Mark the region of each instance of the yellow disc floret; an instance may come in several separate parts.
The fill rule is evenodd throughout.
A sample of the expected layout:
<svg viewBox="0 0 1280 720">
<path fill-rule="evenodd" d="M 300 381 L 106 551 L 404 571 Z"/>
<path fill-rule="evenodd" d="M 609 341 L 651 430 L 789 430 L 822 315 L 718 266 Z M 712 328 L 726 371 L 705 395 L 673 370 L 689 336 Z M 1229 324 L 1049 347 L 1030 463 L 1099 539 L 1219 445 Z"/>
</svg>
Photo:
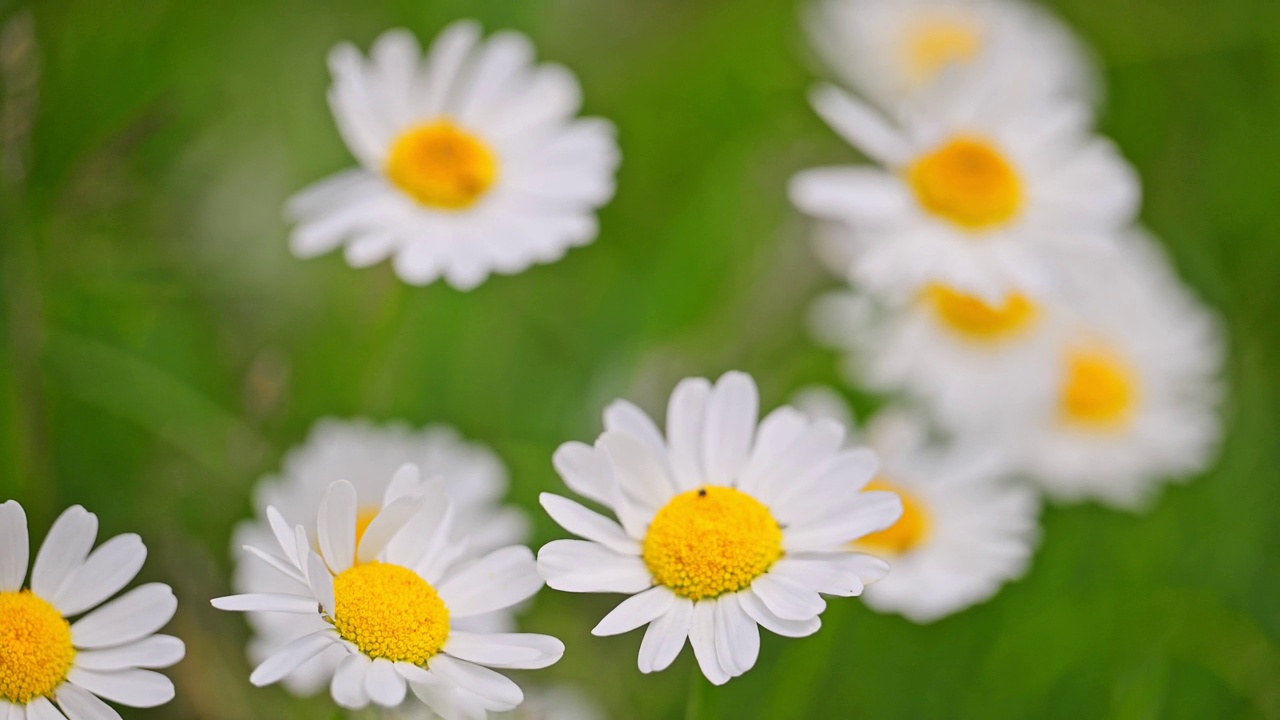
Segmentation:
<svg viewBox="0 0 1280 720">
<path fill-rule="evenodd" d="M 908 74 L 912 82 L 918 85 L 933 81 L 942 70 L 954 63 L 963 63 L 973 60 L 980 52 L 982 45 L 982 37 L 979 30 L 973 23 L 960 18 L 930 17 L 916 23 L 908 29 L 905 45 Z"/>
<path fill-rule="evenodd" d="M 987 141 L 972 137 L 957 137 L 941 147 L 919 158 L 907 171 L 908 179 L 922 206 L 929 211 L 965 228 L 972 230 L 986 229 L 1009 222 L 1020 210 L 1023 203 L 1023 191 L 1020 178 L 1015 168 L 997 148 Z"/>
<path fill-rule="evenodd" d="M 450 626 L 448 609 L 436 590 L 413 570 L 396 565 L 372 562 L 353 566 L 334 578 L 336 606 L 333 624 L 343 638 L 353 643 L 368 657 L 421 665 L 441 650 L 448 638 Z"/>
<path fill-rule="evenodd" d="M 866 491 L 888 491 L 897 494 L 902 500 L 904 511 L 901 517 L 895 524 L 884 530 L 863 537 L 854 542 L 854 546 L 858 549 L 882 555 L 900 555 L 912 551 L 927 539 L 931 530 L 931 523 L 929 515 L 923 504 L 911 494 L 881 479 L 877 478 L 867 485 Z"/>
<path fill-rule="evenodd" d="M 962 335 L 971 339 L 988 341 L 1003 339 L 1017 334 L 1032 325 L 1038 314 L 1038 307 L 1023 295 L 1016 293 L 1008 295 L 1001 304 L 994 305 L 976 296 L 960 292 L 941 284 L 932 284 L 925 292 L 926 299 L 942 323 Z"/>
<path fill-rule="evenodd" d="M 1132 370 L 1119 358 L 1107 350 L 1090 349 L 1073 351 L 1068 355 L 1066 377 L 1061 389 L 1060 402 L 1062 415 L 1068 422 L 1097 427 L 1112 427 L 1124 424 L 1135 408 L 1137 397 L 1137 384 Z"/>
<path fill-rule="evenodd" d="M 69 623 L 51 604 L 28 590 L 0 593 L 0 698 L 23 706 L 35 698 L 51 695 L 65 679 L 76 655 Z"/>
<path fill-rule="evenodd" d="M 497 179 L 499 166 L 496 154 L 483 140 L 463 130 L 447 119 L 440 119 L 413 127 L 401 134 L 392 147 L 387 161 L 386 174 L 392 182 L 422 204 L 436 209 L 459 210 L 472 206 L 489 190 Z"/>
<path fill-rule="evenodd" d="M 693 600 L 714 597 L 746 587 L 757 577 L 766 572 L 782 554 L 782 530 L 768 509 L 752 496 L 733 488 L 710 486 L 677 495 L 656 514 L 643 543 L 643 557 L 656 583 L 667 586 L 677 594 Z"/>
</svg>

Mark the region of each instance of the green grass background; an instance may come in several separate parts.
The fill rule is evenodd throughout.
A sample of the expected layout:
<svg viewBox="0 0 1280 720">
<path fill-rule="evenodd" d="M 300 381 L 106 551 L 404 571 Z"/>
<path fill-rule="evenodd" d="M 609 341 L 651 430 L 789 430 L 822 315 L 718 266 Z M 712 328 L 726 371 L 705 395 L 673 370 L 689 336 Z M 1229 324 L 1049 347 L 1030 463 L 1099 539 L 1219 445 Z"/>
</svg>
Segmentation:
<svg viewBox="0 0 1280 720">
<path fill-rule="evenodd" d="M 0 0 L 5 24 L 0 123 L 0 497 L 23 501 L 38 539 L 62 508 L 79 502 L 100 515 L 103 536 L 137 530 L 151 548 L 143 579 L 171 582 L 183 603 L 170 630 L 188 640 L 175 703 L 128 718 L 333 718 L 333 705 L 248 686 L 243 619 L 211 610 L 206 599 L 227 592 L 229 529 L 249 512 L 249 489 L 323 415 L 449 423 L 494 446 L 512 469 L 514 501 L 534 509 L 538 491 L 561 488 L 549 459 L 559 442 L 595 437 L 603 404 L 621 395 L 657 410 L 678 378 L 739 368 L 754 373 L 769 407 L 805 383 L 835 381 L 834 356 L 811 345 L 800 322 L 808 300 L 831 283 L 810 259 L 805 221 L 787 205 L 787 177 L 801 167 L 855 157 L 807 108 L 803 93 L 818 77 L 799 28 L 800 5 L 789 0 L 390 0 L 383 2 L 296 0 Z M 1280 132 L 1280 7 L 1271 0 L 1061 0 L 1052 4 L 1099 52 L 1109 91 L 1100 126 L 1120 143 L 1145 180 L 1144 219 L 1164 240 L 1184 276 L 1229 322 L 1228 436 L 1218 465 L 1189 484 L 1170 489 L 1149 516 L 1130 516 L 1087 506 L 1047 509 L 1043 545 L 1029 574 L 989 603 L 927 627 L 872 613 L 856 600 L 832 602 L 820 634 L 797 642 L 767 635 L 757 668 L 704 698 L 706 717 L 777 719 L 927 717 L 1280 718 L 1280 401 Z M 600 239 L 557 264 L 491 280 L 472 293 L 401 285 L 386 267 L 354 272 L 335 255 L 303 262 L 288 255 L 280 202 L 303 185 L 352 164 L 324 103 L 326 50 L 344 38 L 365 47 L 383 29 L 404 25 L 426 40 L 459 16 L 531 34 L 542 57 L 573 67 L 585 88 L 586 111 L 616 121 L 624 157 L 616 200 L 602 211 Z M 693 665 L 688 649 L 669 672 L 641 677 L 634 664 L 640 633 L 600 640 L 587 632 L 618 598 L 541 593 L 524 627 L 564 638 L 566 659 L 536 679 L 577 682 L 619 719 L 681 718 Z M 536 545 L 561 535 L 538 511 Z"/>
</svg>

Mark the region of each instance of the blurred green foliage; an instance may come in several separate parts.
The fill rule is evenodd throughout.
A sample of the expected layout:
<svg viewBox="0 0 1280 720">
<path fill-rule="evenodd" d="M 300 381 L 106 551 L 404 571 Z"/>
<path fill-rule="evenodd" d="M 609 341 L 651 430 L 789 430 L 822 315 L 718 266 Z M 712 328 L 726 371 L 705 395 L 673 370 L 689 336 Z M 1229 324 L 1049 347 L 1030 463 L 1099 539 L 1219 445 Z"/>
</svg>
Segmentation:
<svg viewBox="0 0 1280 720">
<path fill-rule="evenodd" d="M 38 538 L 64 506 L 82 503 L 102 518 L 103 535 L 138 530 L 152 551 L 143 577 L 172 582 L 183 603 L 171 629 L 189 642 L 174 704 L 129 718 L 330 718 L 328 701 L 295 702 L 281 690 L 249 687 L 242 618 L 212 611 L 205 599 L 227 592 L 229 529 L 250 511 L 249 488 L 322 415 L 446 422 L 494 446 L 512 468 L 514 501 L 533 509 L 538 491 L 560 487 L 549 458 L 560 441 L 595 437 L 603 403 L 622 394 L 658 410 L 677 378 L 739 368 L 755 373 L 771 406 L 805 383 L 835 381 L 833 356 L 810 345 L 801 322 L 807 301 L 829 284 L 810 259 L 805 224 L 787 205 L 784 183 L 798 168 L 854 157 L 807 109 L 804 91 L 818 77 L 791 0 L 592 0 L 319 2 L 315 0 L 0 0 L 2 113 L 0 140 L 0 495 L 24 502 Z M 1280 717 L 1280 411 L 1280 132 L 1280 6 L 1272 0 L 1061 0 L 1053 5 L 1100 54 L 1110 98 L 1100 122 L 1137 166 L 1147 187 L 1144 220 L 1164 239 L 1184 276 L 1228 320 L 1231 344 L 1227 441 L 1216 469 L 1168 492 L 1152 513 L 1139 518 L 1088 506 L 1048 509 L 1042 548 L 1029 575 L 986 605 L 927 627 L 872 613 L 856 601 L 832 602 L 821 633 L 798 642 L 766 635 L 760 664 L 744 678 L 704 694 L 705 706 L 725 718 L 959 717 Z M 404 286 L 384 267 L 354 272 L 336 255 L 304 262 L 288 255 L 280 202 L 303 185 L 352 163 L 325 106 L 325 52 L 344 38 L 365 46 L 386 27 L 407 26 L 425 40 L 458 16 L 531 34 L 542 58 L 567 63 L 583 81 L 587 111 L 616 121 L 624 154 L 617 199 L 601 213 L 601 238 L 557 264 L 491 280 L 472 293 Z M 688 651 L 668 673 L 642 677 L 634 666 L 639 634 L 597 640 L 587 631 L 616 599 L 542 593 L 524 626 L 564 637 L 569 649 L 563 663 L 536 677 L 580 683 L 619 719 L 681 717 L 692 665 Z M 559 535 L 537 511 L 537 543 Z"/>
</svg>

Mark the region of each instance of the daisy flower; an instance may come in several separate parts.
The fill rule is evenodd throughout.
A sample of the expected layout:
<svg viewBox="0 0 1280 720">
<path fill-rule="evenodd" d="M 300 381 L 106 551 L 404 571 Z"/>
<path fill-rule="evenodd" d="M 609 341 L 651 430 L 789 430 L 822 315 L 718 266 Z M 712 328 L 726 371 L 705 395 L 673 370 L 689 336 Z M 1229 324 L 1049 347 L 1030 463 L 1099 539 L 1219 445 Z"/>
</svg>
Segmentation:
<svg viewBox="0 0 1280 720">
<path fill-rule="evenodd" d="M 311 258 L 343 246 L 350 265 L 361 268 L 391 258 L 396 272 L 405 282 L 422 286 L 442 277 L 456 289 L 473 289 L 494 272 L 514 275 L 533 264 L 557 261 L 570 248 L 591 243 L 597 232 L 596 210 L 612 198 L 619 155 L 611 123 L 598 119 L 574 119 L 581 103 L 581 90 L 572 73 L 559 65 L 534 65 L 534 48 L 526 36 L 503 31 L 482 42 L 479 24 L 463 20 L 444 29 L 424 57 L 413 34 L 403 30 L 388 31 L 375 42 L 368 59 L 348 43 L 337 46 L 329 56 L 334 81 L 328 97 L 342 137 L 361 166 L 320 182 L 287 201 L 286 214 L 297 225 L 290 237 L 293 253 Z"/>
<path fill-rule="evenodd" d="M 415 464 L 426 477 L 442 476 L 454 506 L 455 526 L 463 531 L 455 540 L 479 554 L 528 540 L 529 519 L 521 509 L 501 504 L 509 482 L 503 462 L 485 446 L 464 440 L 454 429 L 440 425 L 418 430 L 399 423 L 377 425 L 367 420 L 324 419 L 316 423 L 304 444 L 286 454 L 280 475 L 262 480 L 255 489 L 256 518 L 243 521 L 233 533 L 233 589 L 239 593 L 288 592 L 297 588 L 291 579 L 238 550 L 245 546 L 268 547 L 275 542 L 266 511 L 271 506 L 287 517 L 300 519 L 309 536 L 314 536 L 321 499 L 332 482 L 347 479 L 357 491 L 357 530 L 365 529 L 382 508 L 390 480 L 403 464 Z M 247 618 L 255 633 L 247 648 L 250 660 L 257 664 L 295 640 L 325 627 L 322 619 L 312 616 L 249 612 Z M 297 695 L 310 695 L 322 690 L 345 655 L 335 647 L 288 675 L 282 683 Z M 513 612 L 505 610 L 460 622 L 470 630 L 508 631 L 514 629 Z"/>
<path fill-rule="evenodd" d="M 760 642 L 758 626 L 792 638 L 816 633 L 826 604 L 821 595 L 854 596 L 887 573 L 888 565 L 871 555 L 846 552 L 849 542 L 892 525 L 902 513 L 902 503 L 892 492 L 861 492 L 877 471 L 875 455 L 866 449 L 842 450 L 843 428 L 833 421 L 811 422 L 793 408 L 779 408 L 757 425 L 758 393 L 751 377 L 731 371 L 714 385 L 702 379 L 686 379 L 677 386 L 669 402 L 665 436 L 639 408 L 618 400 L 604 414 L 606 430 L 594 446 L 567 442 L 554 455 L 556 467 L 570 489 L 612 511 L 619 523 L 560 495 L 542 494 L 542 505 L 556 522 L 584 540 L 555 540 L 541 549 L 537 563 L 549 586 L 562 591 L 619 593 L 631 595 L 600 621 L 592 633 L 602 636 L 622 633 L 649 624 L 639 651 L 638 668 L 646 673 L 668 668 L 688 640 L 704 676 L 717 685 L 748 671 L 756 663 Z"/>
<path fill-rule="evenodd" d="M 1139 181 L 1112 143 L 1091 133 L 1091 111 L 1081 103 L 1063 100 L 1021 101 L 982 71 L 960 75 L 892 123 L 850 95 L 828 85 L 820 88 L 811 96 L 815 109 L 835 130 L 880 166 L 822 167 L 801 172 L 791 181 L 790 194 L 796 206 L 815 217 L 847 226 L 853 247 L 846 277 L 879 296 L 912 297 L 936 285 L 997 303 L 1013 292 L 1039 297 L 1053 286 L 1052 270 L 1057 256 L 1095 253 L 1131 222 L 1139 206 Z"/>
<path fill-rule="evenodd" d="M 986 71 L 998 73 L 999 81 L 1027 96 L 1047 95 L 1092 100 L 1097 94 L 1093 63 L 1069 29 L 1043 8 L 1017 0 L 820 0 L 808 14 L 807 28 L 816 48 L 841 81 L 884 108 L 896 108 L 931 90 L 952 66 L 973 66 L 994 55 L 1003 62 L 985 64 Z"/>
<path fill-rule="evenodd" d="M 518 685 L 490 668 L 534 669 L 553 665 L 563 654 L 563 644 L 550 635 L 472 632 L 458 628 L 456 621 L 508 608 L 532 597 L 542 586 L 531 551 L 521 546 L 503 547 L 475 560 L 453 541 L 454 510 L 441 480 L 421 481 L 417 469 L 410 465 L 399 470 L 388 487 L 385 505 L 361 533 L 358 526 L 358 502 L 354 485 L 343 480 L 332 483 L 321 501 L 314 539 L 302 525 L 291 526 L 275 508 L 268 509 L 276 547 L 248 549 L 253 555 L 295 583 L 295 591 L 286 593 L 249 593 L 214 599 L 213 605 L 222 610 L 295 614 L 319 617 L 324 627 L 291 643 L 258 665 L 249 679 L 257 687 L 273 684 L 336 645 L 345 655 L 330 679 L 330 692 L 337 705 L 356 710 L 372 704 L 391 709 L 402 705 L 409 691 L 446 720 L 484 720 L 487 711 L 507 711 L 519 706 L 524 696 Z"/>
<path fill-rule="evenodd" d="M 147 551 L 138 535 L 120 534 L 93 550 L 99 519 L 80 506 L 71 506 L 55 521 L 34 560 L 29 585 L 24 589 L 29 557 L 27 518 L 21 505 L 11 500 L 0 505 L 0 717 L 12 720 L 119 720 L 120 716 L 105 700 L 131 707 L 149 708 L 165 704 L 175 697 L 172 681 L 152 669 L 170 667 L 182 659 L 186 648 L 180 639 L 155 633 L 173 617 L 178 604 L 169 586 L 157 583 L 141 585 L 110 602 L 105 602 L 132 581 L 144 563 Z"/>
<path fill-rule="evenodd" d="M 916 623 L 929 623 L 991 599 L 1004 584 L 1025 574 L 1040 537 L 1038 521 L 1040 503 L 1033 490 L 1010 483 L 1009 459 L 998 445 L 973 435 L 956 437 L 945 443 L 930 438 L 926 425 L 914 413 L 899 408 L 879 412 L 866 429 L 865 441 L 882 460 L 881 471 L 867 488 L 891 491 L 903 498 L 904 516 L 889 529 L 860 538 L 851 548 L 886 558 L 893 570 L 888 577 L 865 590 L 863 601 L 876 611 L 901 614 Z M 834 392 L 824 389 L 820 403 L 817 389 L 807 391 L 800 406 L 820 418 L 834 406 Z"/>
<path fill-rule="evenodd" d="M 525 701 L 515 710 L 489 715 L 490 720 L 603 720 L 606 716 L 597 705 L 572 686 L 556 685 L 525 687 Z M 383 712 L 383 720 L 436 720 L 439 716 L 420 705 L 405 704 L 396 710 Z"/>
<path fill-rule="evenodd" d="M 1072 265 L 1066 273 L 1074 318 L 1051 366 L 1056 370 L 1050 384 L 1012 388 L 1008 390 L 1037 400 L 1030 411 L 1007 419 L 1009 444 L 1018 450 L 1022 470 L 1053 498 L 1066 501 L 1092 499 L 1118 508 L 1141 509 L 1161 483 L 1203 470 L 1213 456 L 1222 431 L 1218 410 L 1224 347 L 1217 319 L 1184 287 L 1155 243 L 1145 235 L 1130 233 L 1107 262 Z"/>
</svg>

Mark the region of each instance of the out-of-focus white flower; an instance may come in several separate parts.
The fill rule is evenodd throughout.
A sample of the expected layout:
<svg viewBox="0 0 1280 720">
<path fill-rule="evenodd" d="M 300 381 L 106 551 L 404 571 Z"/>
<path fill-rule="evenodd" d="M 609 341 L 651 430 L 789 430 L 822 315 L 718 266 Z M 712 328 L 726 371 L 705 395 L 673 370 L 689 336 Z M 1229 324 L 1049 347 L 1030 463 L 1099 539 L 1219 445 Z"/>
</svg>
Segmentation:
<svg viewBox="0 0 1280 720">
<path fill-rule="evenodd" d="M 356 490 L 359 528 L 363 529 L 382 508 L 388 485 L 396 470 L 406 463 L 416 465 L 426 477 L 442 476 L 453 503 L 459 543 L 466 543 L 472 552 L 482 553 L 528 540 L 529 520 L 522 510 L 502 504 L 508 482 L 504 465 L 487 447 L 463 440 L 452 428 L 438 426 L 417 430 L 403 424 L 376 425 L 369 421 L 325 419 L 315 423 L 306 442 L 286 455 L 280 475 L 264 479 L 255 490 L 256 518 L 240 523 L 233 536 L 233 589 L 240 593 L 287 592 L 295 589 L 291 580 L 240 550 L 244 546 L 269 547 L 274 540 L 265 510 L 270 506 L 300 523 L 313 537 L 321 500 L 332 481 L 348 480 Z M 247 648 L 250 659 L 257 664 L 295 640 L 323 627 L 323 621 L 316 616 L 251 613 L 246 615 L 255 632 Z M 314 661 L 303 665 L 284 679 L 284 684 L 295 693 L 308 696 L 320 690 L 344 656 L 335 648 Z M 467 620 L 467 629 L 510 630 L 515 626 L 509 611 Z"/>
<path fill-rule="evenodd" d="M 30 560 L 27 520 L 23 506 L 11 500 L 0 505 L 0 716 L 12 720 L 117 719 L 121 716 L 103 700 L 126 706 L 148 708 L 165 704 L 175 697 L 172 681 L 151 669 L 170 667 L 184 658 L 185 646 L 179 638 L 155 633 L 173 617 L 178 604 L 169 586 L 158 583 L 143 584 L 112 601 L 106 602 L 135 578 L 148 554 L 139 536 L 130 534 L 115 536 L 91 552 L 98 530 L 98 517 L 79 506 L 71 506 L 55 521 L 36 556 L 27 589 L 22 588 Z"/>
<path fill-rule="evenodd" d="M 1141 198 L 1138 178 L 1110 142 L 1091 133 L 1092 111 L 1082 103 L 1060 99 L 1019 103 L 992 78 L 977 70 L 957 76 L 892 123 L 862 102 L 829 85 L 818 89 L 812 97 L 815 108 L 838 133 L 880 165 L 818 168 L 800 172 L 791 183 L 790 194 L 797 207 L 821 219 L 841 223 L 850 228 L 847 278 L 878 296 L 901 301 L 936 285 L 995 302 L 1016 291 L 1038 298 L 1053 287 L 1053 269 L 1059 257 L 1097 252 L 1134 219 Z"/>
<path fill-rule="evenodd" d="M 1161 483 L 1203 470 L 1215 452 L 1222 428 L 1218 410 L 1224 347 L 1217 320 L 1182 284 L 1156 245 L 1147 237 L 1131 233 L 1106 261 L 1064 266 L 1068 299 L 1074 316 L 1053 363 L 1053 381 L 1044 387 L 1009 388 L 1033 401 L 1028 412 L 1011 416 L 984 418 L 990 424 L 1004 423 L 999 432 L 1019 453 L 1021 470 L 1054 498 L 1067 501 L 1091 499 L 1120 508 L 1141 509 Z M 968 423 L 983 422 L 976 415 Z"/>
<path fill-rule="evenodd" d="M 275 542 L 269 548 L 250 548 L 253 555 L 295 584 L 292 593 L 249 593 L 215 599 L 212 604 L 222 610 L 313 616 L 321 620 L 321 628 L 292 642 L 259 664 L 249 679 L 257 686 L 271 685 L 336 646 L 344 657 L 332 674 L 329 693 L 340 706 L 357 710 L 372 704 L 387 708 L 400 707 L 409 691 L 446 720 L 484 720 L 487 711 L 513 710 L 524 698 L 518 684 L 488 668 L 537 669 L 553 664 L 563 655 L 564 645 L 552 636 L 528 634 L 471 632 L 459 628 L 456 621 L 509 608 L 530 598 L 543 586 L 532 553 L 524 546 L 503 547 L 474 560 L 454 539 L 452 506 L 441 479 L 422 481 L 416 467 L 406 464 L 390 481 L 381 510 L 361 529 L 356 489 L 345 480 L 332 483 L 322 499 L 313 538 L 302 525 L 291 525 L 274 507 L 267 510 Z"/>
<path fill-rule="evenodd" d="M 1046 10 L 1019 0 L 821 0 L 810 10 L 807 23 L 813 42 L 838 78 L 881 107 L 894 109 L 928 91 L 945 77 L 947 68 L 981 65 L 985 72 L 996 73 L 999 81 L 1025 97 L 1058 96 L 1093 101 L 1097 80 L 1091 60 L 1071 32 Z"/>
<path fill-rule="evenodd" d="M 911 410 L 891 409 L 882 411 L 868 424 L 864 439 L 883 461 L 879 476 L 867 487 L 898 493 L 904 502 L 904 515 L 893 527 L 858 540 L 852 548 L 887 558 L 892 570 L 888 577 L 867 589 L 862 598 L 871 607 L 882 612 L 897 612 L 917 623 L 929 623 L 992 598 L 1005 583 L 1024 575 L 1041 534 L 1038 522 L 1040 503 L 1035 491 L 1011 483 L 1009 456 L 1002 444 L 976 434 L 942 440 L 930 437 L 922 418 Z M 798 406 L 822 417 L 838 406 L 838 396 L 828 389 L 825 394 L 812 388 Z"/>
<path fill-rule="evenodd" d="M 619 155 L 611 123 L 597 119 L 573 119 L 581 104 L 581 89 L 571 72 L 555 64 L 534 65 L 534 47 L 524 35 L 503 31 L 482 43 L 478 24 L 462 20 L 444 29 L 424 58 L 413 35 L 403 30 L 388 31 L 375 42 L 369 59 L 345 42 L 333 50 L 328 61 L 335 79 L 328 98 L 344 140 L 363 167 L 331 177 L 299 193 L 287 203 L 287 215 L 298 224 L 291 237 L 293 253 L 307 258 L 344 246 L 347 262 L 361 268 L 391 257 L 396 273 L 409 284 L 428 284 L 441 277 L 458 289 L 472 289 L 493 273 L 518 274 L 532 264 L 557 261 L 569 248 L 590 243 L 598 233 L 595 211 L 612 197 Z"/>
<path fill-rule="evenodd" d="M 558 495 L 542 494 L 542 505 L 562 527 L 585 540 L 554 540 L 539 551 L 539 567 L 550 587 L 564 591 L 630 594 L 593 629 L 594 635 L 615 635 L 648 624 L 637 661 L 642 672 L 660 671 L 671 665 L 688 639 L 704 676 L 719 685 L 753 668 L 760 648 L 759 626 L 791 638 L 816 633 L 826 604 L 821 595 L 856 596 L 888 571 L 883 560 L 847 550 L 849 542 L 892 525 L 901 516 L 902 504 L 891 492 L 860 492 L 878 469 L 874 454 L 864 449 L 842 450 L 843 427 L 832 421 L 811 422 L 796 409 L 780 407 L 757 425 L 758 397 L 754 380 L 741 373 L 727 373 L 714 385 L 700 378 L 680 382 L 669 401 L 665 436 L 642 410 L 622 400 L 605 410 L 605 432 L 594 446 L 567 442 L 553 458 L 561 476 L 573 491 L 614 511 L 619 523 Z"/>
<path fill-rule="evenodd" d="M 577 688 L 566 685 L 526 686 L 524 702 L 514 710 L 489 714 L 489 720 L 604 720 L 607 716 L 594 702 L 582 694 Z M 417 703 L 407 703 L 396 710 L 383 711 L 382 716 L 385 720 L 436 720 L 439 716 Z"/>
</svg>

